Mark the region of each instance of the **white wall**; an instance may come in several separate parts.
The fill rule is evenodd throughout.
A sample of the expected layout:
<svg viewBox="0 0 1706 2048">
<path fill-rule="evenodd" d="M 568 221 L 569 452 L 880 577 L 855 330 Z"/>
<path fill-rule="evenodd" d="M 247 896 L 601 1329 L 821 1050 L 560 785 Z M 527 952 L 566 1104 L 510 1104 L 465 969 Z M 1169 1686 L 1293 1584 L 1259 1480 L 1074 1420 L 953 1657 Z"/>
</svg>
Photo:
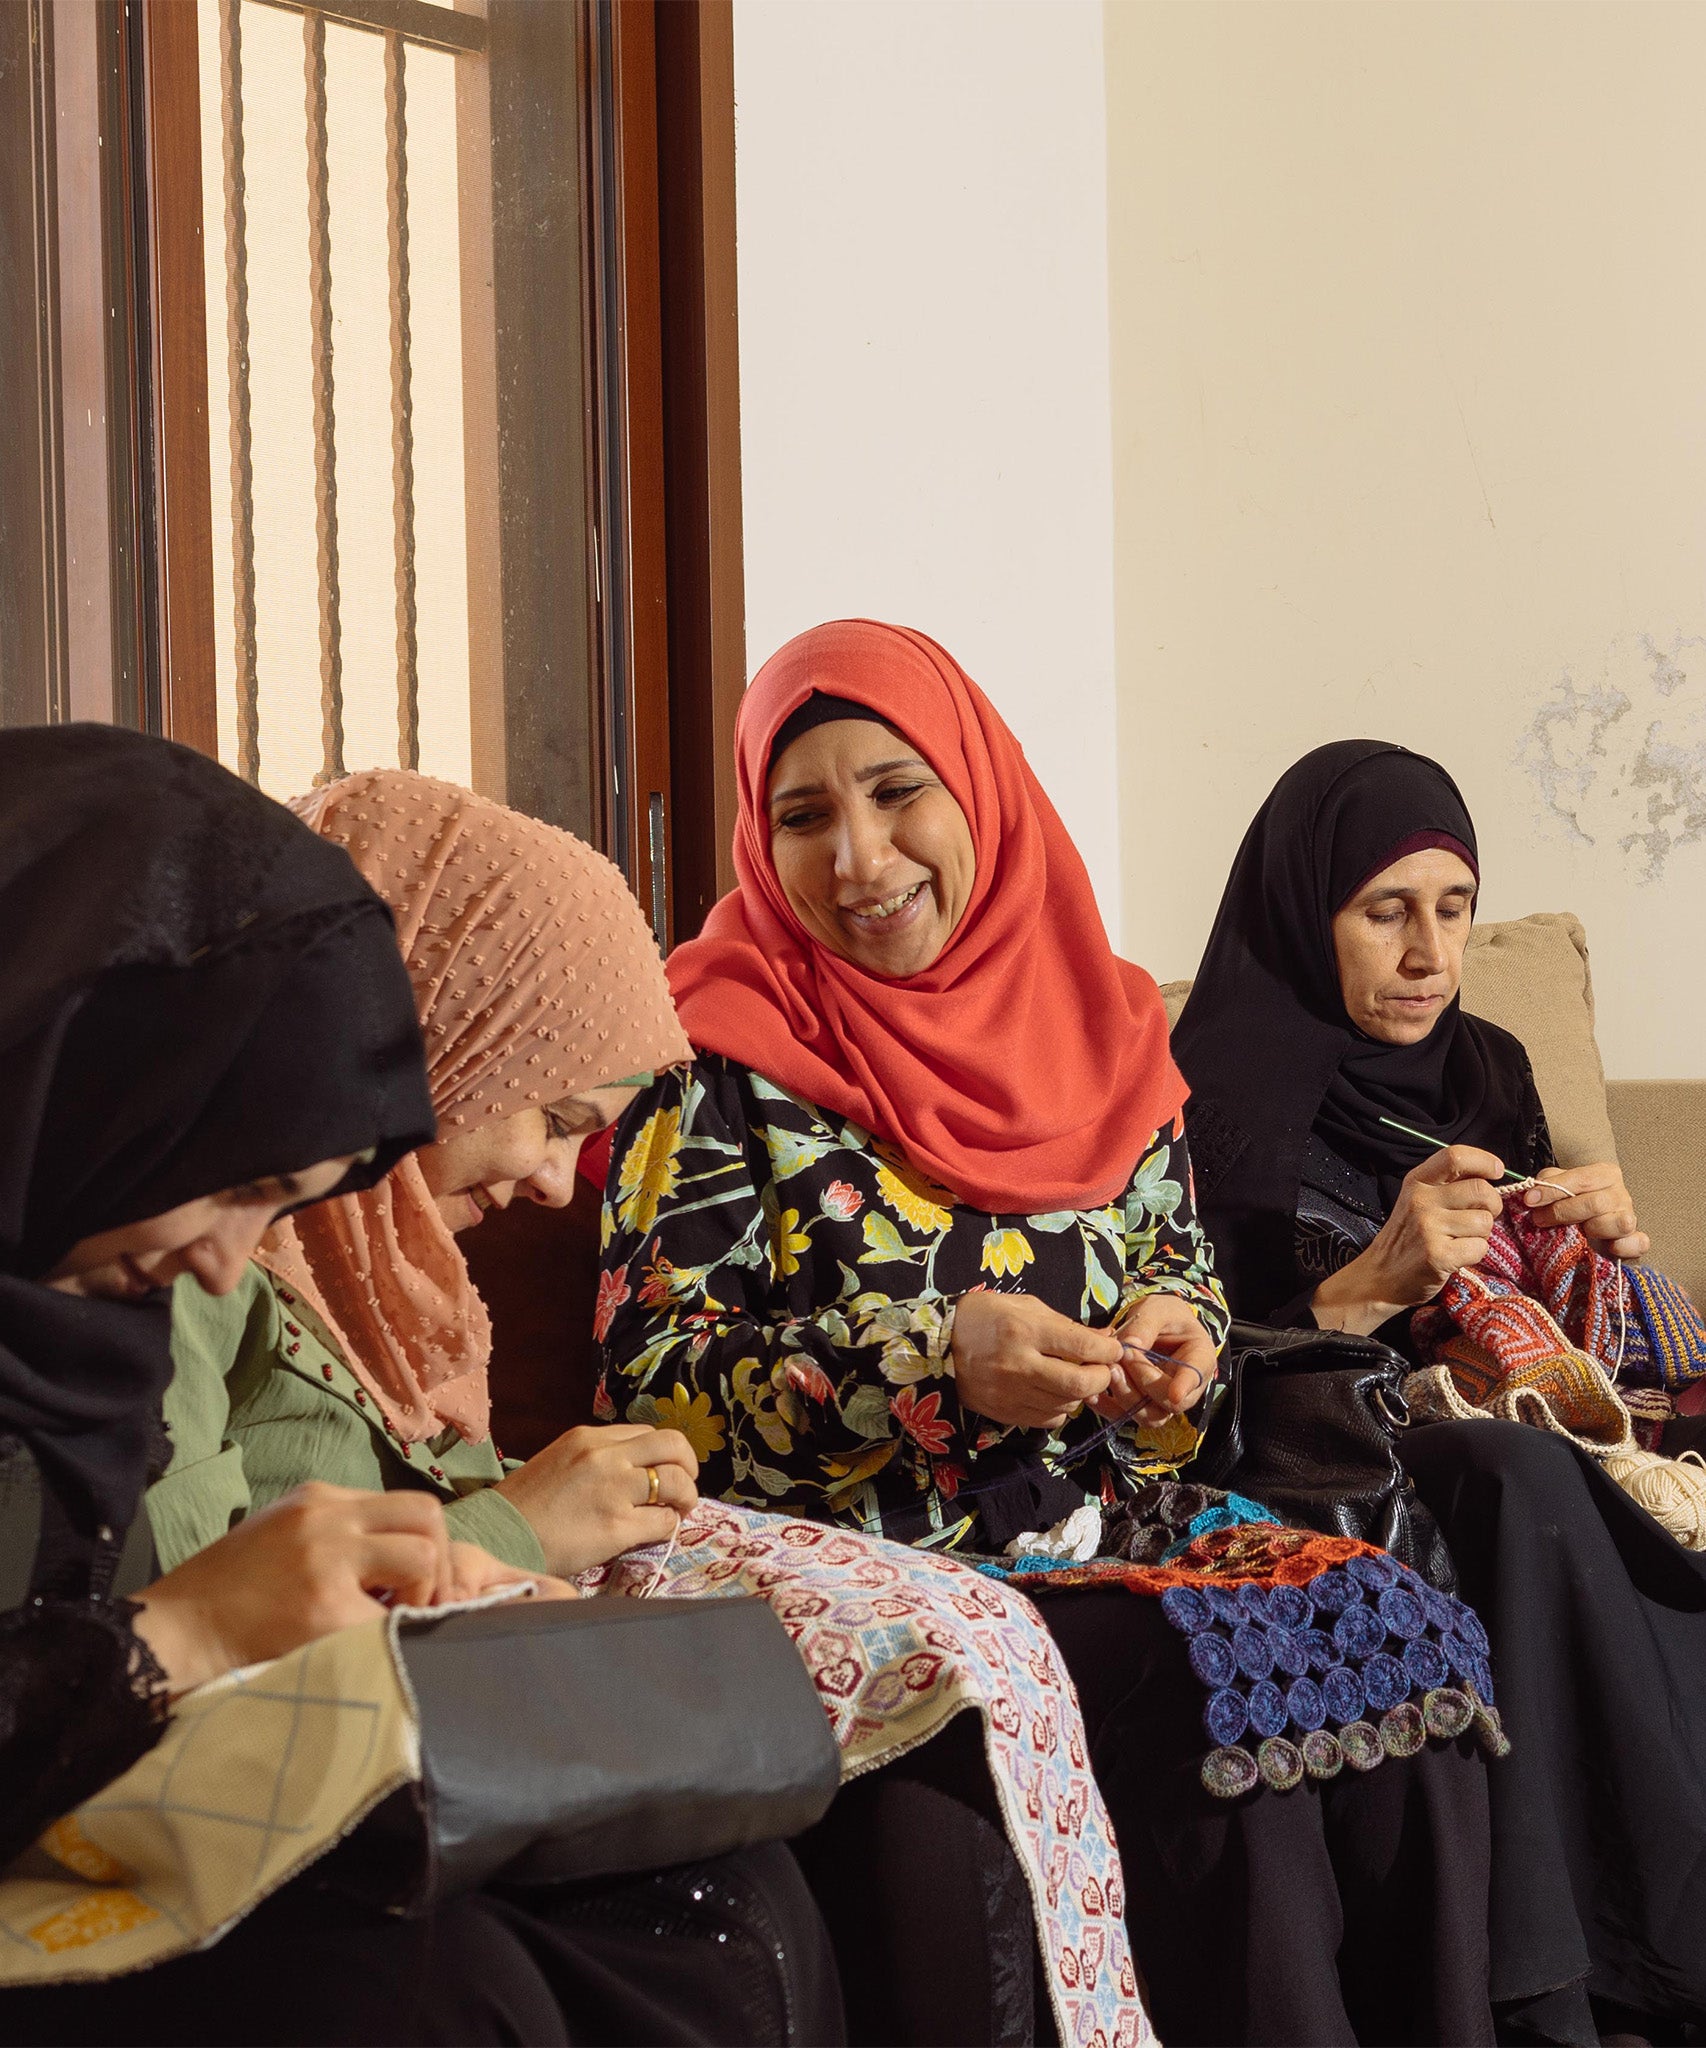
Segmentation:
<svg viewBox="0 0 1706 2048">
<path fill-rule="evenodd" d="M 1588 927 L 1607 1071 L 1623 1077 L 1706 1075 L 1706 127 L 1706 7 L 1532 1 L 1110 0 L 1106 13 L 1119 657 L 1128 947 L 1164 976 L 1193 971 L 1238 837 L 1277 774 L 1310 745 L 1351 734 L 1392 738 L 1439 756 L 1458 777 L 1480 829 L 1489 916 L 1573 908 Z"/>
<path fill-rule="evenodd" d="M 1120 938 L 1120 831 L 1114 722 L 1112 559 L 1102 18 L 1090 0 L 734 0 L 743 480 L 749 668 L 804 626 L 849 613 L 884 617 L 929 631 L 957 656 L 1011 722 L 1085 856 L 1111 933 Z"/>
</svg>

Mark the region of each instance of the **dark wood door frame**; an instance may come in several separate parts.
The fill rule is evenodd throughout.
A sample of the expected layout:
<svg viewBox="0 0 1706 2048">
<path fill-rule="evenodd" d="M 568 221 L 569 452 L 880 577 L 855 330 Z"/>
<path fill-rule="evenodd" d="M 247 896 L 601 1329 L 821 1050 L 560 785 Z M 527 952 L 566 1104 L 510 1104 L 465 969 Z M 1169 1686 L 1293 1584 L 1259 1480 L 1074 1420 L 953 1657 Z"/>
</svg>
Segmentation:
<svg viewBox="0 0 1706 2048">
<path fill-rule="evenodd" d="M 732 0 L 656 0 L 656 73 L 662 362 L 668 574 L 670 744 L 674 791 L 673 930 L 678 941 L 697 932 L 715 899 L 733 887 L 732 845 L 736 804 L 733 734 L 746 674 L 741 482 Z"/>
</svg>

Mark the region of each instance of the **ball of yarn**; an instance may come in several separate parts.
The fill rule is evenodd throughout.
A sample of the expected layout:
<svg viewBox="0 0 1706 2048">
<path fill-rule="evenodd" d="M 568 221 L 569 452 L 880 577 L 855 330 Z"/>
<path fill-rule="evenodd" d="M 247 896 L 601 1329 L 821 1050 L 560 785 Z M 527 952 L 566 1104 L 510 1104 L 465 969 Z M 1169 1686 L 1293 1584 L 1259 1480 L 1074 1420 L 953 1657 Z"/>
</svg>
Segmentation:
<svg viewBox="0 0 1706 2048">
<path fill-rule="evenodd" d="M 1615 1452 L 1602 1461 L 1607 1474 L 1686 1548 L 1706 1550 L 1706 1463 L 1695 1452 L 1675 1460 L 1641 1449 Z"/>
</svg>

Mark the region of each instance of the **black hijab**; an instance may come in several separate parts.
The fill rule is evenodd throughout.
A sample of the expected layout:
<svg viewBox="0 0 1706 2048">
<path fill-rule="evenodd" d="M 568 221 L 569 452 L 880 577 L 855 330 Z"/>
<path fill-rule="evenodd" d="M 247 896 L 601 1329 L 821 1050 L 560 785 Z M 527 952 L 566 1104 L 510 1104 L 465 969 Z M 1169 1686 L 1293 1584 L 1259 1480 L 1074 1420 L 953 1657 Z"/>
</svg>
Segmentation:
<svg viewBox="0 0 1706 2048">
<path fill-rule="evenodd" d="M 1424 1041 L 1405 1047 L 1376 1042 L 1353 1025 L 1341 1000 L 1332 933 L 1332 917 L 1367 880 L 1404 852 L 1428 844 L 1456 846 L 1479 870 L 1474 828 L 1455 783 L 1437 763 L 1390 744 L 1357 740 L 1320 747 L 1287 770 L 1253 821 L 1236 857 L 1195 983 L 1173 1039 L 1173 1052 L 1193 1090 L 1186 1117 L 1200 1205 L 1235 1312 L 1257 1318 L 1288 1302 L 1301 1285 L 1293 1249 L 1301 1157 L 1312 1129 L 1337 1155 L 1375 1176 L 1388 1210 L 1406 1173 L 1440 1145 L 1470 1141 L 1504 1154 L 1515 1138 L 1523 1109 L 1525 1057 L 1516 1039 L 1451 1002 Z M 1429 1134 L 1422 1144 L 1380 1123 L 1384 1115 Z"/>
<path fill-rule="evenodd" d="M 0 1432 L 24 1437 L 79 1528 L 124 1528 L 135 1514 L 171 1361 L 169 1290 L 135 1304 L 83 1299 L 38 1284 L 80 1240 L 262 1177 L 292 1172 L 346 1153 L 363 1155 L 336 1192 L 366 1188 L 435 1130 L 414 1003 L 388 910 L 340 849 L 208 759 L 171 743 L 104 726 L 0 731 Z"/>
</svg>

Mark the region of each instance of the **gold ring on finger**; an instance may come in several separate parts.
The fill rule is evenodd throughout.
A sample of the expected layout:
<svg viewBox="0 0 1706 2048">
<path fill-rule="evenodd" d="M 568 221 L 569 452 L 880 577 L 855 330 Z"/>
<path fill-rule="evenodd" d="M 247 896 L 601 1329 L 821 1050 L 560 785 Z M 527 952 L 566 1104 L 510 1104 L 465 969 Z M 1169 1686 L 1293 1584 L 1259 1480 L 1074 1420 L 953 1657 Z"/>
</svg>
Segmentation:
<svg viewBox="0 0 1706 2048">
<path fill-rule="evenodd" d="M 660 1492 L 658 1471 L 657 1467 L 647 1467 L 647 1491 L 645 1505 L 651 1508 L 659 1505 Z"/>
</svg>

